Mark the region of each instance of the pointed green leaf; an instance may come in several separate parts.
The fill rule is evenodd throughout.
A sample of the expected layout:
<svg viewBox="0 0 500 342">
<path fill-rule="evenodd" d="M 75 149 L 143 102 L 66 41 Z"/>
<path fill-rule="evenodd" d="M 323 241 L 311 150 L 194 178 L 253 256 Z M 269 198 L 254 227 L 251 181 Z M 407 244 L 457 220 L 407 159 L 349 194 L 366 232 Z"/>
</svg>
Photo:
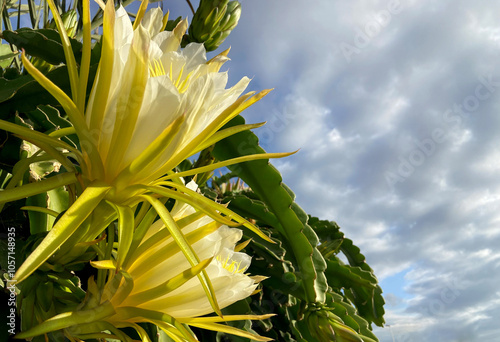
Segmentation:
<svg viewBox="0 0 500 342">
<path fill-rule="evenodd" d="M 114 307 L 109 303 L 105 303 L 95 308 L 88 310 L 62 313 L 47 320 L 33 328 L 29 329 L 28 331 L 24 331 L 14 336 L 19 339 L 25 339 L 69 327 L 79 324 L 94 322 L 104 318 L 106 318 L 114 314 Z"/>
<path fill-rule="evenodd" d="M 76 201 L 57 222 L 49 233 L 40 244 L 30 255 L 16 272 L 15 278 L 19 283 L 32 273 L 48 259 L 79 227 L 92 212 L 109 190 L 109 186 L 97 183 L 95 183 L 87 187 L 80 197 Z M 30 184 L 18 189 L 27 188 Z"/>
<path fill-rule="evenodd" d="M 74 173 L 64 173 L 36 182 L 27 184 L 17 188 L 13 188 L 1 191 L 0 192 L 0 203 L 13 201 L 49 191 L 50 190 L 66 185 L 77 182 L 76 177 Z"/>
<path fill-rule="evenodd" d="M 111 260 L 99 260 L 97 261 L 90 261 L 91 266 L 98 269 L 112 270 L 116 269 L 116 265 L 115 261 Z"/>
<path fill-rule="evenodd" d="M 118 215 L 118 246 L 116 268 L 120 269 L 128 253 L 131 244 L 133 239 L 134 231 L 134 212 L 130 207 L 126 206 L 116 205 L 108 203 L 114 206 L 117 211 Z"/>
<path fill-rule="evenodd" d="M 192 326 L 204 329 L 216 331 L 234 335 L 243 337 L 248 338 L 255 341 L 271 341 L 272 339 L 262 336 L 257 335 L 229 326 L 217 323 L 190 323 Z"/>
</svg>

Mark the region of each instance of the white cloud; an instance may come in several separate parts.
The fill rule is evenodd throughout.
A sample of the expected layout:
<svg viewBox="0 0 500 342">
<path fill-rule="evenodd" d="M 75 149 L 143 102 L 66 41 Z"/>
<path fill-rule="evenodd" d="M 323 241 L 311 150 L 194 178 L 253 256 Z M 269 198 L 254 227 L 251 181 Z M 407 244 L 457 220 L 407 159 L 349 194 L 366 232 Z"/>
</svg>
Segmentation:
<svg viewBox="0 0 500 342">
<path fill-rule="evenodd" d="M 500 281 L 498 246 L 500 242 L 500 181 L 498 177 L 500 136 L 499 61 L 500 43 L 499 4 L 486 1 L 401 1 L 401 7 L 385 25 L 380 24 L 380 15 L 393 1 L 342 1 L 320 0 L 314 2 L 253 0 L 243 2 L 242 22 L 227 43 L 233 45 L 231 70 L 234 81 L 246 73 L 254 77 L 252 89 L 275 87 L 274 91 L 245 116 L 252 122 L 266 120 L 276 128 L 257 130 L 266 149 L 273 151 L 301 150 L 294 156 L 276 163 L 286 182 L 297 195 L 297 201 L 312 215 L 337 221 L 345 232 L 362 250 L 381 279 L 406 271 L 405 287 L 387 298 L 401 298 L 400 305 L 388 307 L 387 318 L 397 341 L 484 341 L 499 332 L 500 307 L 488 304 L 498 299 L 497 285 Z M 363 43 L 362 33 L 379 22 L 379 30 Z M 341 47 L 342 42 L 358 49 L 347 58 Z M 389 329 L 377 330 L 382 341 L 392 341 Z M 388 184 L 387 172 L 401 177 L 393 185 Z"/>
</svg>

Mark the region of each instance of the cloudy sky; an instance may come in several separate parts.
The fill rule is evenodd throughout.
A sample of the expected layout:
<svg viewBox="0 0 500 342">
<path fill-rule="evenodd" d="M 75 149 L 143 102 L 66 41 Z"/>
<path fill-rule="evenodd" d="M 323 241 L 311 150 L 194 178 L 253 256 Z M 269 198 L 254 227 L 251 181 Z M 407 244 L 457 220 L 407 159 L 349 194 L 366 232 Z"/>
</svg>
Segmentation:
<svg viewBox="0 0 500 342">
<path fill-rule="evenodd" d="M 360 247 L 378 276 L 385 293 L 388 328 L 375 330 L 382 342 L 451 341 L 477 342 L 498 340 L 500 313 L 500 249 L 500 28 L 500 1 L 430 0 L 343 1 L 339 0 L 242 0 L 243 13 L 240 23 L 222 47 L 231 47 L 229 72 L 232 85 L 245 75 L 252 77 L 251 89 L 276 88 L 273 92 L 245 113 L 248 122 L 268 121 L 267 125 L 256 131 L 264 147 L 271 152 L 301 150 L 292 157 L 273 162 L 282 172 L 286 183 L 296 192 L 298 203 L 314 216 L 337 221 L 345 233 Z M 164 2 L 174 16 L 190 14 L 186 2 Z"/>
<path fill-rule="evenodd" d="M 267 151 L 290 151 L 301 148 L 295 156 L 274 162 L 297 195 L 297 202 L 313 215 L 339 222 L 345 233 L 359 245 L 381 281 L 386 300 L 386 318 L 396 341 L 493 341 L 500 332 L 500 271 L 500 38 L 500 1 L 430 1 L 294 0 L 242 0 L 243 12 L 241 23 L 223 46 L 232 46 L 229 70 L 232 84 L 244 75 L 253 76 L 252 89 L 276 88 L 271 94 L 245 114 L 248 122 L 268 121 L 268 125 L 256 131 Z M 390 328 L 376 330 L 382 342 L 393 341 Z"/>
</svg>

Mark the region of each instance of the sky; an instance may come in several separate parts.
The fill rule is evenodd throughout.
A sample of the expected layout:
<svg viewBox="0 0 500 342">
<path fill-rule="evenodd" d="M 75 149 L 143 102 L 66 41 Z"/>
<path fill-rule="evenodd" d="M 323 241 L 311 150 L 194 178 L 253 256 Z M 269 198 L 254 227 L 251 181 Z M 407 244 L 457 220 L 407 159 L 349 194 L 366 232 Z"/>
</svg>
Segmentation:
<svg viewBox="0 0 500 342">
<path fill-rule="evenodd" d="M 338 222 L 347 237 L 360 247 L 384 289 L 387 328 L 374 330 L 382 342 L 411 342 L 416 341 L 473 342 L 498 340 L 500 313 L 500 228 L 500 104 L 500 1 L 431 0 L 349 0 L 241 0 L 243 10 L 240 23 L 220 49 L 231 47 L 229 68 L 230 84 L 234 84 L 245 75 L 253 78 L 249 90 L 274 89 L 269 95 L 245 112 L 247 122 L 268 121 L 267 125 L 255 131 L 265 149 L 270 152 L 300 151 L 293 156 L 273 162 L 297 196 L 296 201 L 311 215 Z M 163 3 L 175 16 L 191 14 L 185 2 L 178 0 Z"/>
<path fill-rule="evenodd" d="M 273 92 L 244 113 L 248 122 L 268 121 L 267 125 L 255 131 L 268 152 L 300 151 L 291 157 L 273 161 L 297 196 L 297 202 L 309 213 L 322 219 L 335 220 L 362 251 L 378 277 L 384 290 L 387 328 L 375 330 L 382 342 L 441 341 L 494 341 L 500 332 L 500 249 L 500 86 L 500 1 L 438 1 L 286 0 L 242 0 L 243 11 L 240 23 L 222 47 L 231 46 L 229 73 L 232 85 L 245 75 L 252 77 L 251 90 L 274 88 Z"/>
</svg>

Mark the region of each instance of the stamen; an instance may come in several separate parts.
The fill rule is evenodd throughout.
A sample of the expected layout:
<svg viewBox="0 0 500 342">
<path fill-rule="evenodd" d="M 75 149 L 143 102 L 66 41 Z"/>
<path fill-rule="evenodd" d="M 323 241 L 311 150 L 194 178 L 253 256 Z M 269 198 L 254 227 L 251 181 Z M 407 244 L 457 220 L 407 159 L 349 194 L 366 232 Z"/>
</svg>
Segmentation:
<svg viewBox="0 0 500 342">
<path fill-rule="evenodd" d="M 184 66 L 186 65 L 183 65 L 180 71 L 177 79 L 175 83 L 175 85 L 178 89 L 180 81 L 184 70 Z"/>
<path fill-rule="evenodd" d="M 191 71 L 180 85 L 178 86 L 177 87 L 180 93 L 182 93 L 186 91 L 190 83 L 191 77 L 193 73 L 193 71 Z"/>
<path fill-rule="evenodd" d="M 173 63 L 170 63 L 169 71 L 168 76 L 169 78 L 180 93 L 184 93 L 189 86 L 193 72 L 192 70 L 183 80 L 183 78 L 185 67 L 185 63 L 182 67 L 178 75 L 176 80 L 174 82 L 173 75 Z M 163 64 L 160 60 L 155 60 L 149 63 L 150 78 L 151 77 L 163 76 L 167 75 L 166 71 Z"/>
<path fill-rule="evenodd" d="M 151 77 L 154 77 L 166 75 L 164 67 L 160 60 L 155 60 L 152 62 L 150 62 L 149 67 Z"/>
<path fill-rule="evenodd" d="M 165 75 L 166 73 L 163 65 L 159 60 L 158 63 L 160 66 L 161 71 L 162 75 Z"/>
<path fill-rule="evenodd" d="M 233 260 L 228 256 L 223 261 L 220 255 L 219 254 L 216 258 L 217 261 L 220 262 L 221 266 L 227 270 L 231 273 L 235 274 L 238 273 L 242 273 L 245 271 L 245 267 L 241 268 L 240 269 L 242 261 L 237 262 Z"/>
</svg>

